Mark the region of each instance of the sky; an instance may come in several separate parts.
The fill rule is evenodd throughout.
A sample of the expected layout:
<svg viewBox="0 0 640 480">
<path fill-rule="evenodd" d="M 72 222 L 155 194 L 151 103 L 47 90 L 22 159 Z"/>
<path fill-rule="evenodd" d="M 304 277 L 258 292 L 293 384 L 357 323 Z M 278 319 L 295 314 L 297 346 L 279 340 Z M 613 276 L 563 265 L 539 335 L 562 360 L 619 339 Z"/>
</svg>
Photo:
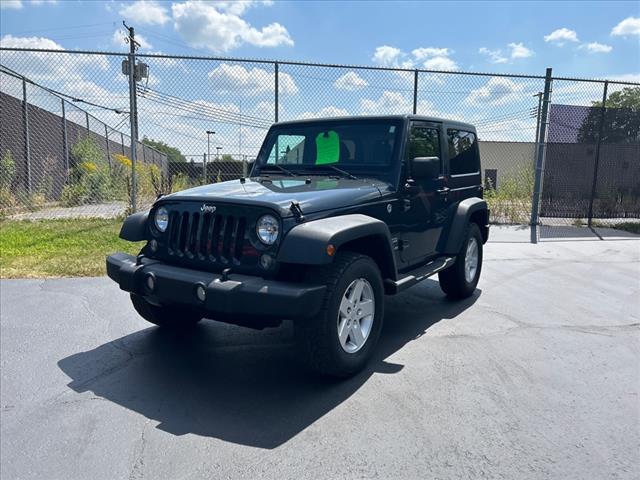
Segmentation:
<svg viewBox="0 0 640 480">
<path fill-rule="evenodd" d="M 243 2 L 157 1 L 94 1 L 0 0 L 0 42 L 2 46 L 121 52 L 129 47 L 123 42 L 122 21 L 136 28 L 141 53 L 152 53 L 306 61 L 348 65 L 363 65 L 441 70 L 544 75 L 545 67 L 552 67 L 555 75 L 640 82 L 640 2 L 377 2 L 247 1 Z M 173 111 L 165 95 L 173 95 L 192 103 L 186 109 L 198 104 L 214 118 L 219 110 L 270 120 L 273 116 L 273 67 L 226 62 L 164 61 L 149 59 L 151 76 L 147 85 L 165 96 L 142 103 L 148 114 L 140 129 L 153 137 L 162 136 L 188 150 L 200 149 L 204 120 L 168 118 L 161 111 Z M 284 68 L 280 71 L 281 119 L 341 114 L 401 113 L 412 106 L 413 74 L 348 70 Z M 498 77 L 469 77 L 458 75 L 421 75 L 418 112 L 475 121 L 484 127 L 484 138 L 528 139 L 535 129 L 529 111 L 538 105 L 533 95 L 542 89 L 540 81 Z M 120 56 L 95 61 L 57 56 L 57 60 L 3 52 L 1 62 L 53 88 L 96 102 L 126 107 L 126 82 L 118 75 Z M 554 91 L 555 101 L 587 105 L 601 97 L 601 86 L 558 82 Z M 258 135 L 221 129 L 218 142 L 230 149 L 246 149 Z M 119 118 L 112 112 L 99 112 L 95 115 L 112 125 Z"/>
</svg>

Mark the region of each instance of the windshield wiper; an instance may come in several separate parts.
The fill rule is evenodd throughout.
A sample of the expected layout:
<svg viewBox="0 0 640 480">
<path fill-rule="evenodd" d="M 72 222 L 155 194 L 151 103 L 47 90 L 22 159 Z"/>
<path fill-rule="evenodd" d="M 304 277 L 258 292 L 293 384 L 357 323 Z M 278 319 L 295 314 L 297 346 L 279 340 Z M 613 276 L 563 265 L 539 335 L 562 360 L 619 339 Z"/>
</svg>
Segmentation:
<svg viewBox="0 0 640 480">
<path fill-rule="evenodd" d="M 322 165 L 322 167 L 330 168 L 331 169 L 350 179 L 356 180 L 358 178 L 349 172 L 341 169 L 333 165 L 329 165 L 325 164 L 326 165 Z"/>
<path fill-rule="evenodd" d="M 279 170 L 285 173 L 290 176 L 296 176 L 296 174 L 290 170 L 280 165 L 274 164 L 269 164 L 271 165 L 266 165 L 260 168 L 260 173 L 262 173 L 262 171 L 272 171 L 275 169 Z"/>
</svg>

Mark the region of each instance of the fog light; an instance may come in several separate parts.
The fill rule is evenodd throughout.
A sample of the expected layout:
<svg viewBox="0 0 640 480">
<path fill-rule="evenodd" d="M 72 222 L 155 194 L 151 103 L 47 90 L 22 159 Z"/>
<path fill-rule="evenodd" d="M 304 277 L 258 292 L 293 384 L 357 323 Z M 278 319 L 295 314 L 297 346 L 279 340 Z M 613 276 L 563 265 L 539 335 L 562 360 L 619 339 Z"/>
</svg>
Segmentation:
<svg viewBox="0 0 640 480">
<path fill-rule="evenodd" d="M 158 244 L 156 240 L 154 239 L 153 239 L 149 242 L 149 246 L 152 252 L 156 252 L 158 247 Z"/>
<path fill-rule="evenodd" d="M 263 269 L 267 270 L 272 267 L 273 262 L 273 258 L 269 255 L 265 254 L 260 257 L 260 264 Z"/>
<path fill-rule="evenodd" d="M 199 301 L 204 302 L 206 298 L 206 291 L 204 286 L 202 285 L 198 285 L 196 288 L 196 295 Z"/>
<path fill-rule="evenodd" d="M 147 289 L 151 292 L 153 292 L 155 288 L 155 280 L 153 276 L 154 275 L 149 274 L 146 278 L 146 285 Z"/>
</svg>

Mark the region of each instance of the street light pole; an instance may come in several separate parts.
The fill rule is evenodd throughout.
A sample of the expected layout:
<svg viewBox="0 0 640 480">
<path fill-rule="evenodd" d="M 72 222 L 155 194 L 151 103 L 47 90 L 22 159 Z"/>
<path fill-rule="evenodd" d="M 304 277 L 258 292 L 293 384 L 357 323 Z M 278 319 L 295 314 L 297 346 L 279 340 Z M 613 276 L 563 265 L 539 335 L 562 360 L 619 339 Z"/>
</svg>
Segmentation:
<svg viewBox="0 0 640 480">
<path fill-rule="evenodd" d="M 207 157 L 205 161 L 203 163 L 203 169 L 204 183 L 207 184 L 207 171 L 206 166 L 208 160 L 209 162 L 210 158 L 210 135 L 215 134 L 215 131 L 206 130 L 207 138 Z"/>
</svg>

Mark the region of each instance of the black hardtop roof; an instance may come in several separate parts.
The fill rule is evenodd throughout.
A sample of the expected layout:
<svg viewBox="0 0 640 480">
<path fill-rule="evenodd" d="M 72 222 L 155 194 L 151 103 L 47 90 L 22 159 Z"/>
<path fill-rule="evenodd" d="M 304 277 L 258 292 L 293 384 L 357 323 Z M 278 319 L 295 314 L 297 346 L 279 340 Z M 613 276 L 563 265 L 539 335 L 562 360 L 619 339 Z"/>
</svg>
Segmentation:
<svg viewBox="0 0 640 480">
<path fill-rule="evenodd" d="M 299 125 L 325 122 L 329 121 L 332 122 L 336 121 L 341 122 L 356 122 L 366 120 L 397 120 L 406 121 L 410 120 L 430 122 L 441 123 L 445 123 L 449 126 L 475 131 L 475 127 L 471 124 L 454 120 L 428 116 L 412 114 L 405 114 L 403 115 L 389 115 L 367 116 L 354 116 L 328 117 L 305 119 L 277 122 L 275 126 Z"/>
</svg>

